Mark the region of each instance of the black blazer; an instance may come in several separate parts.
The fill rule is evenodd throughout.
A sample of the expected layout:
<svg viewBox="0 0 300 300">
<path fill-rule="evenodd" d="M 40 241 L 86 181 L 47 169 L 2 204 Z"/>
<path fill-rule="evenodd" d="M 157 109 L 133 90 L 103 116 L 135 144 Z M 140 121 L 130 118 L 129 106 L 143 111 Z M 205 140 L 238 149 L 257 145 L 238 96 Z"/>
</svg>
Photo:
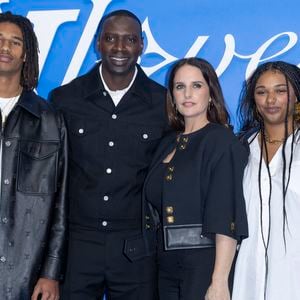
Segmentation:
<svg viewBox="0 0 300 300">
<path fill-rule="evenodd" d="M 162 198 L 162 214 L 161 219 L 163 227 L 184 225 L 203 224 L 203 235 L 212 236 L 216 233 L 227 235 L 238 240 L 248 236 L 246 213 L 242 187 L 242 181 L 244 168 L 247 162 L 247 152 L 229 128 L 216 124 L 211 123 L 201 129 L 188 135 L 180 135 L 179 139 L 174 132 L 162 140 L 156 152 L 144 185 L 144 200 L 147 204 L 147 185 L 154 170 L 176 146 L 176 152 L 166 169 L 163 185 Z"/>
</svg>

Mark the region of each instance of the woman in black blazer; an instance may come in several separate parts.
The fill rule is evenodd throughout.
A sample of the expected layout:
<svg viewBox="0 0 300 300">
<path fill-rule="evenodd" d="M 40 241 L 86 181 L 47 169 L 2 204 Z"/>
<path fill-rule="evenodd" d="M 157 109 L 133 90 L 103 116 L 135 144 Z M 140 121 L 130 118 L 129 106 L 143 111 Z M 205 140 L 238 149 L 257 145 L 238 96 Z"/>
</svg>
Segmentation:
<svg viewBox="0 0 300 300">
<path fill-rule="evenodd" d="M 230 300 L 228 279 L 236 249 L 237 242 L 248 235 L 245 207 L 242 189 L 243 170 L 247 161 L 247 151 L 239 142 L 229 127 L 229 119 L 218 78 L 213 68 L 207 61 L 197 58 L 179 59 L 170 72 L 167 101 L 168 118 L 173 131 L 163 139 L 157 151 L 145 183 L 144 192 L 145 199 L 158 212 L 161 225 L 158 236 L 159 292 L 159 300 Z"/>
</svg>

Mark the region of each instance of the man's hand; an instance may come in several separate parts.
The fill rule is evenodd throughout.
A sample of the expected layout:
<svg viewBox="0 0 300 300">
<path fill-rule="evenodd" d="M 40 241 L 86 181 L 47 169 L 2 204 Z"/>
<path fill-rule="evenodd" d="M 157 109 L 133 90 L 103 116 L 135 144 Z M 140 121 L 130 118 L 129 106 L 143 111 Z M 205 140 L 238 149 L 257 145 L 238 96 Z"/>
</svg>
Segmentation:
<svg viewBox="0 0 300 300">
<path fill-rule="evenodd" d="M 40 278 L 37 283 L 35 287 L 32 295 L 31 300 L 58 300 L 59 298 L 59 285 L 58 281 L 53 280 L 44 278 Z M 42 297 L 38 298 L 40 294 L 41 296 Z"/>
</svg>

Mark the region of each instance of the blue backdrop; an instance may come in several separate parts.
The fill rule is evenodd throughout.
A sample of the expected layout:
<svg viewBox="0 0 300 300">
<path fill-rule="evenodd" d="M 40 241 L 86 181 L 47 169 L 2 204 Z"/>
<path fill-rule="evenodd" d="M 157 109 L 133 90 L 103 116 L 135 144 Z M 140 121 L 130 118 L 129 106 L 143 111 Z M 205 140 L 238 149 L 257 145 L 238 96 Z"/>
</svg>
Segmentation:
<svg viewBox="0 0 300 300">
<path fill-rule="evenodd" d="M 171 63 L 178 58 L 189 56 L 197 56 L 202 57 L 210 61 L 218 73 L 231 114 L 234 121 L 239 92 L 243 81 L 259 63 L 269 60 L 285 60 L 296 64 L 300 64 L 300 46 L 298 42 L 298 37 L 300 28 L 299 7 L 298 0 L 294 0 L 284 3 L 280 0 L 267 1 L 257 0 L 214 0 L 187 0 L 183 1 L 175 0 L 71 0 L 64 1 L 57 0 L 0 0 L 0 10 L 5 11 L 9 10 L 29 17 L 34 24 L 40 45 L 40 82 L 37 90 L 40 95 L 46 97 L 51 89 L 68 81 L 90 69 L 97 58 L 94 47 L 94 37 L 98 23 L 103 14 L 116 9 L 124 8 L 133 11 L 141 20 L 143 24 L 145 47 L 140 63 L 149 76 L 164 85 L 166 73 Z"/>
<path fill-rule="evenodd" d="M 69 81 L 78 75 L 87 72 L 98 58 L 94 48 L 94 37 L 98 23 L 104 13 L 117 9 L 123 8 L 133 11 L 141 20 L 143 24 L 145 44 L 145 50 L 140 62 L 147 74 L 164 85 L 166 73 L 171 63 L 178 58 L 189 56 L 197 56 L 205 58 L 213 64 L 219 76 L 232 118 L 234 121 L 239 94 L 243 80 L 254 70 L 259 63 L 269 60 L 285 60 L 298 65 L 300 61 L 300 45 L 298 41 L 300 27 L 299 8 L 299 0 L 291 0 L 287 2 L 280 0 L 213 0 L 104 0 L 0 0 L 0 11 L 10 11 L 29 17 L 33 23 L 40 43 L 40 78 L 37 92 L 46 98 L 51 89 Z"/>
</svg>

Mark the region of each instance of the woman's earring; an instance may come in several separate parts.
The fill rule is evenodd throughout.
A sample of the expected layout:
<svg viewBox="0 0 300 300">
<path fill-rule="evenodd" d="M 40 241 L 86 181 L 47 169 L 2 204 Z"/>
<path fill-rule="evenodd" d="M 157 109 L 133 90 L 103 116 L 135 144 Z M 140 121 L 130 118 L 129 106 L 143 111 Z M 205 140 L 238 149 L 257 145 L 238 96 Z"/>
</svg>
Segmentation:
<svg viewBox="0 0 300 300">
<path fill-rule="evenodd" d="M 294 107 L 294 120 L 298 122 L 299 120 L 300 122 L 300 102 L 296 101 L 298 102 L 295 102 Z"/>
<path fill-rule="evenodd" d="M 175 102 L 172 101 L 172 104 L 174 108 L 176 116 L 178 114 L 178 110 Z"/>
<path fill-rule="evenodd" d="M 212 105 L 212 101 L 211 96 L 208 101 L 208 108 L 209 112 L 211 110 L 213 103 Z"/>
</svg>

